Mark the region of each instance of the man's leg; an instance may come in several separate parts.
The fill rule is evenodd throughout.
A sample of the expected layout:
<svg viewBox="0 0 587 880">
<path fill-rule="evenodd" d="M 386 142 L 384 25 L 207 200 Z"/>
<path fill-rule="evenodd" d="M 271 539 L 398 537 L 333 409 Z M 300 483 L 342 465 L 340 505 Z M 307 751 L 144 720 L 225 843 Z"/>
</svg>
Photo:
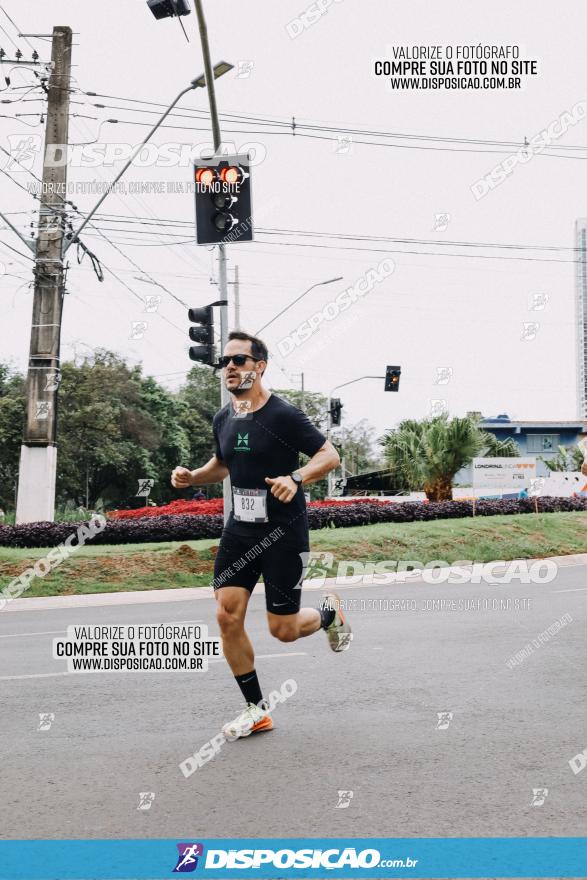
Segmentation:
<svg viewBox="0 0 587 880">
<path fill-rule="evenodd" d="M 224 655 L 234 675 L 240 676 L 254 669 L 254 650 L 244 626 L 246 611 L 250 597 L 250 593 L 248 589 L 236 586 L 226 586 L 216 589 L 217 611 L 216 615 L 221 634 Z"/>
<path fill-rule="evenodd" d="M 306 607 L 300 609 L 302 585 L 307 568 L 304 562 L 307 555 L 306 546 L 277 545 L 263 555 L 262 571 L 265 584 L 267 615 L 270 633 L 282 642 L 289 642 L 311 635 L 325 626 L 325 613 L 318 609 Z M 329 624 L 334 617 L 334 611 L 327 613 Z"/>
<path fill-rule="evenodd" d="M 220 628 L 223 646 L 223 651 L 246 703 L 246 708 L 237 718 L 222 727 L 226 740 L 231 740 L 260 731 L 270 730 L 274 727 L 271 718 L 267 716 L 262 694 L 254 665 L 254 650 L 244 626 L 246 612 L 251 593 L 247 588 L 234 586 L 220 587 L 216 590 L 217 611 L 217 620 Z"/>
<path fill-rule="evenodd" d="M 320 612 L 316 609 L 310 608 L 302 608 L 297 613 L 291 614 L 275 614 L 268 611 L 267 614 L 269 629 L 272 635 L 279 640 L 285 642 L 290 642 L 310 635 L 321 629 L 322 625 Z"/>
<path fill-rule="evenodd" d="M 318 608 L 300 608 L 301 600 L 301 589 L 306 569 L 303 559 L 308 550 L 285 545 L 281 545 L 264 554 L 262 569 L 265 585 L 267 616 L 270 631 L 273 636 L 283 642 L 291 642 L 310 635 L 322 629 L 326 632 L 331 649 L 338 652 L 348 649 L 352 638 L 351 629 L 342 608 L 340 597 L 334 592 L 327 593 L 323 598 Z"/>
</svg>

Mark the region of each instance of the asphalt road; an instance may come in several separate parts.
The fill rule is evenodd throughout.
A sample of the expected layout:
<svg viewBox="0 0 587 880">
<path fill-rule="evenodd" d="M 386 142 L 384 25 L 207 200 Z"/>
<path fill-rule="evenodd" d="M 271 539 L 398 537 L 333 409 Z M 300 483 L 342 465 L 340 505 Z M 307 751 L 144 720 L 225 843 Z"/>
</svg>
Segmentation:
<svg viewBox="0 0 587 880">
<path fill-rule="evenodd" d="M 259 656 L 257 667 L 265 692 L 294 678 L 298 692 L 275 710 L 275 730 L 223 746 L 220 753 L 186 780 L 178 763 L 209 741 L 240 708 L 240 696 L 223 658 L 204 673 L 178 672 L 63 674 L 66 661 L 52 659 L 52 639 L 69 625 L 203 621 L 217 635 L 213 600 L 0 613 L 1 777 L 0 827 L 4 838 L 292 837 L 585 836 L 587 771 L 574 775 L 567 762 L 587 746 L 585 697 L 587 566 L 561 568 L 553 583 L 500 586 L 409 583 L 339 590 L 357 609 L 350 612 L 355 636 L 349 652 L 332 654 L 322 632 L 288 645 L 274 640 L 267 631 L 262 595 L 253 597 L 248 628 Z M 511 599 L 511 608 L 502 610 L 426 610 L 428 599 Z M 573 620 L 511 670 L 505 661 L 566 613 Z M 394 598 L 416 599 L 417 610 L 393 610 L 384 603 Z M 155 793 L 149 810 L 138 809 L 140 791 Z M 49 730 L 39 730 L 39 713 L 55 714 Z M 543 803 L 532 805 L 534 789 L 549 789 Z M 439 729 L 438 712 L 453 712 L 447 728 Z M 347 807 L 339 805 L 338 791 L 353 792 Z M 515 599 L 530 599 L 529 608 L 513 609 Z M 319 593 L 308 591 L 306 604 L 316 605 Z"/>
</svg>

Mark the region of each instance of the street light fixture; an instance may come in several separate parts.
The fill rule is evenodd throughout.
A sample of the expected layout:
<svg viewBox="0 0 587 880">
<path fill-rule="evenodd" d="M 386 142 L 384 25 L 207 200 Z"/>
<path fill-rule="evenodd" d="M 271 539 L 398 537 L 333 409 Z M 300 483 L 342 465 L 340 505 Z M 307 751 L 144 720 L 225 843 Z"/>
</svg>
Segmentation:
<svg viewBox="0 0 587 880">
<path fill-rule="evenodd" d="M 229 71 L 234 68 L 234 65 L 222 61 L 215 65 L 213 69 L 214 79 L 218 78 Z M 203 74 L 199 77 L 193 81 L 197 87 L 205 88 L 206 85 L 205 74 Z"/>
</svg>

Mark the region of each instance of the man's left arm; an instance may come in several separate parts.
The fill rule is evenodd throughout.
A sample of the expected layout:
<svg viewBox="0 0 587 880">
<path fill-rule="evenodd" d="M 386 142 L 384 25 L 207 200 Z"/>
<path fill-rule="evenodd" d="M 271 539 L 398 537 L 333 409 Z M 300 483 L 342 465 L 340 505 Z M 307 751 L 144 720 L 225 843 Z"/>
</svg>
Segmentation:
<svg viewBox="0 0 587 880">
<path fill-rule="evenodd" d="M 318 481 L 340 465 L 340 458 L 338 453 L 331 442 L 327 440 L 323 445 L 309 460 L 304 466 L 298 469 L 302 477 L 302 485 Z M 266 477 L 265 481 L 271 488 L 271 493 L 279 500 L 285 503 L 290 502 L 295 496 L 299 487 L 290 475 L 283 475 L 273 478 Z"/>
</svg>

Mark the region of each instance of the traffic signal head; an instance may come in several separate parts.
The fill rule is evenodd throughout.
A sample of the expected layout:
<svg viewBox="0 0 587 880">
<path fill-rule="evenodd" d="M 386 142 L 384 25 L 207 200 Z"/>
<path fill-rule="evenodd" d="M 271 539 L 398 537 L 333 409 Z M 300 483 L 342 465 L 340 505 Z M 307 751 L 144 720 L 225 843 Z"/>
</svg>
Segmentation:
<svg viewBox="0 0 587 880">
<path fill-rule="evenodd" d="M 399 385 L 401 373 L 401 366 L 387 366 L 386 368 L 385 385 L 384 390 L 397 392 L 399 389 Z"/>
<path fill-rule="evenodd" d="M 330 404 L 330 408 L 331 424 L 334 426 L 339 426 L 341 423 L 341 412 L 343 405 L 340 399 L 331 399 Z"/>
<path fill-rule="evenodd" d="M 189 328 L 189 336 L 192 341 L 200 344 L 189 347 L 189 356 L 191 360 L 197 361 L 212 366 L 216 363 L 216 356 L 214 342 L 214 322 L 213 307 L 209 305 L 204 307 L 192 308 L 188 309 L 188 315 L 190 322 L 201 326 L 193 326 Z"/>
<path fill-rule="evenodd" d="M 253 240 L 252 227 L 250 169 L 248 154 L 202 160 L 194 166 L 197 239 L 197 243 L 206 245 Z"/>
<path fill-rule="evenodd" d="M 191 10 L 189 6 L 188 0 L 147 0 L 147 4 L 156 19 L 161 19 L 166 17 L 179 16 L 183 16 L 190 14 Z"/>
</svg>

